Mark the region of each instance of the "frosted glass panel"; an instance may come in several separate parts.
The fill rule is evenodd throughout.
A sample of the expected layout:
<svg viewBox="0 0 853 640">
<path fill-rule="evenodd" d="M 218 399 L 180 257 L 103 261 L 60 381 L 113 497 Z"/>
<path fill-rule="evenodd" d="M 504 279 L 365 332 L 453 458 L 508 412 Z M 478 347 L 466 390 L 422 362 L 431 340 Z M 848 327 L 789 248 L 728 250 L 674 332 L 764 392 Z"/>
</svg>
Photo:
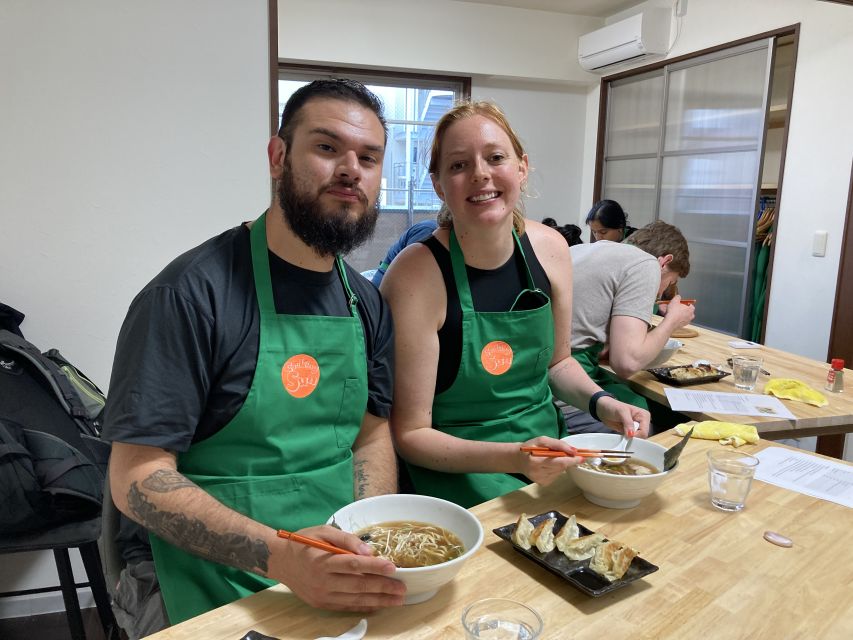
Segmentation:
<svg viewBox="0 0 853 640">
<path fill-rule="evenodd" d="M 745 244 L 752 232 L 752 224 L 758 156 L 755 151 L 668 157 L 663 160 L 661 187 L 660 218 L 678 227 L 687 236 L 692 238 Z"/>
<path fill-rule="evenodd" d="M 607 156 L 642 154 L 656 154 L 659 146 L 661 112 L 663 96 L 664 77 L 662 70 L 659 75 L 611 85 L 607 131 L 608 135 Z"/>
<path fill-rule="evenodd" d="M 656 219 L 655 202 L 655 194 L 657 163 L 656 159 L 613 160 L 606 163 L 603 190 L 603 198 L 615 200 L 620 203 L 627 214 L 629 226 L 642 227 Z"/>
<path fill-rule="evenodd" d="M 681 296 L 697 299 L 696 308 L 695 323 L 734 335 L 739 333 L 740 314 L 738 313 L 742 306 L 741 296 L 744 283 L 744 265 L 746 258 L 746 248 L 708 244 L 688 238 L 690 253 L 691 271 L 687 278 L 680 280 L 678 286 Z"/>
<path fill-rule="evenodd" d="M 760 146 L 763 130 L 765 77 L 767 73 L 767 49 L 760 49 L 671 72 L 669 78 L 665 151 L 742 146 Z"/>
</svg>

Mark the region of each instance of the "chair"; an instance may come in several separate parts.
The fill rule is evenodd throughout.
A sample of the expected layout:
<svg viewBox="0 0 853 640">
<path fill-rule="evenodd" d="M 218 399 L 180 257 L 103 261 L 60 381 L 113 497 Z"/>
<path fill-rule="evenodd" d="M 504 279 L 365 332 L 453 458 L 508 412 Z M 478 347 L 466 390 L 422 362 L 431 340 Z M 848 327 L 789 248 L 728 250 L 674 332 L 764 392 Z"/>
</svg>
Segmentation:
<svg viewBox="0 0 853 640">
<path fill-rule="evenodd" d="M 68 523 L 43 531 L 12 536 L 4 536 L 0 541 L 0 554 L 46 550 L 53 550 L 70 631 L 73 640 L 85 640 L 86 637 L 68 550 L 75 547 L 79 550 L 89 581 L 105 636 L 109 640 L 119 640 L 118 627 L 110 606 L 110 599 L 107 591 L 99 555 L 98 544 L 101 528 L 101 518 L 100 516 L 87 520 Z"/>
</svg>

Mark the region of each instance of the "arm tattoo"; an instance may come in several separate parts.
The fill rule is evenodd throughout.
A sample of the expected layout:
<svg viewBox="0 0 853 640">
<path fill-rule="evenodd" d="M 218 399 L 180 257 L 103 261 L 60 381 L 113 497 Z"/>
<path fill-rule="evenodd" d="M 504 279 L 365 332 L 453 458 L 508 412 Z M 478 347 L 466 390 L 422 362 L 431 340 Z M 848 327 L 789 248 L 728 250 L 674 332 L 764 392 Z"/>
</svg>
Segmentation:
<svg viewBox="0 0 853 640">
<path fill-rule="evenodd" d="M 181 513 L 175 513 L 158 509 L 149 499 L 143 488 L 151 493 L 165 493 L 191 487 L 200 488 L 176 471 L 158 470 L 142 481 L 142 489 L 135 480 L 128 491 L 128 504 L 130 512 L 139 523 L 168 542 L 202 558 L 265 576 L 268 570 L 269 548 L 261 538 L 253 540 L 246 535 L 235 533 L 223 533 L 210 530 L 204 522 Z"/>
<path fill-rule="evenodd" d="M 359 500 L 368 496 L 369 480 L 365 461 L 361 460 L 356 460 L 353 467 L 354 477 L 354 499 Z"/>
</svg>

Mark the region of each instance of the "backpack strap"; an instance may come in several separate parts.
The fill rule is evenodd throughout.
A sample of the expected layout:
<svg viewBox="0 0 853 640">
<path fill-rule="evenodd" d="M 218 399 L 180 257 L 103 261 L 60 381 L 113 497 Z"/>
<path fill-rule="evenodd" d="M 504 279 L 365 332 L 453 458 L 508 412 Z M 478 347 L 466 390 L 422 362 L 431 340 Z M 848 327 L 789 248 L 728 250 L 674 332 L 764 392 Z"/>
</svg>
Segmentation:
<svg viewBox="0 0 853 640">
<path fill-rule="evenodd" d="M 63 408 L 78 424 L 82 432 L 95 436 L 99 435 L 97 426 L 90 421 L 89 413 L 77 394 L 75 388 L 69 381 L 65 374 L 55 362 L 45 356 L 33 345 L 24 339 L 6 330 L 0 330 L 0 345 L 26 359 L 36 367 L 51 387 Z"/>
</svg>

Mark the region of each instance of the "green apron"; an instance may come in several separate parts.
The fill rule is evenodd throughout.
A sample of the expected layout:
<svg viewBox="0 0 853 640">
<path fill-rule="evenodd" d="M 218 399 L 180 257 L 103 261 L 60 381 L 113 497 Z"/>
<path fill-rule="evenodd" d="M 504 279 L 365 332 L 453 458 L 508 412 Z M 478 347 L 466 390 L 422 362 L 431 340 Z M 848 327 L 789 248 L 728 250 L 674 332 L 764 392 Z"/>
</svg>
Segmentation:
<svg viewBox="0 0 853 640">
<path fill-rule="evenodd" d="M 618 400 L 647 410 L 649 405 L 644 397 L 632 391 L 624 381 L 602 368 L 599 364 L 599 356 L 604 347 L 604 344 L 597 343 L 589 347 L 572 351 L 572 355 L 580 364 L 589 377 L 603 389 L 614 395 Z"/>
<path fill-rule="evenodd" d="M 546 294 L 535 287 L 518 236 L 513 232 L 515 244 L 525 263 L 528 288 L 520 293 L 510 310 L 505 312 L 478 312 L 474 310 L 463 255 L 454 232 L 450 232 L 450 256 L 462 312 L 462 352 L 458 373 L 452 386 L 436 396 L 433 403 L 433 428 L 461 439 L 495 442 L 523 442 L 540 435 L 558 437 L 562 419 L 553 402 L 548 380 L 548 371 L 554 348 L 554 331 L 551 304 Z M 447 473 L 408 464 L 411 479 L 417 492 L 449 500 L 467 508 L 526 485 L 525 481 L 512 475 L 500 473 Z"/>
<path fill-rule="evenodd" d="M 353 500 L 353 444 L 360 428 L 367 402 L 367 377 L 363 329 L 341 259 L 335 263 L 345 289 L 351 316 L 339 317 L 276 314 L 270 273 L 264 213 L 250 229 L 254 281 L 260 312 L 259 352 L 254 375 L 247 397 L 239 411 L 223 429 L 178 456 L 178 470 L 223 504 L 269 527 L 295 530 L 324 523 L 331 514 Z M 193 556 L 152 534 L 151 538 L 157 573 L 172 625 L 273 585 L 275 581 Z"/>
</svg>

